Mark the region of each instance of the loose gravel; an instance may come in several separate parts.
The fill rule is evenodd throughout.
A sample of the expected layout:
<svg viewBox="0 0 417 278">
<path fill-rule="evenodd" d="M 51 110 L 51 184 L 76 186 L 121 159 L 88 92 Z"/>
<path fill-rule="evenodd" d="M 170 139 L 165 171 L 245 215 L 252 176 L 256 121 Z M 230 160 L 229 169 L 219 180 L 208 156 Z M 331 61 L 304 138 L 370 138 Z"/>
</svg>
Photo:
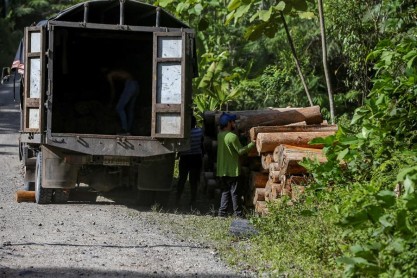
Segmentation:
<svg viewBox="0 0 417 278">
<path fill-rule="evenodd" d="M 172 221 L 179 222 L 183 216 L 179 213 L 166 214 L 138 208 L 127 203 L 121 203 L 104 197 L 93 203 L 85 202 L 71 202 L 64 204 L 39 205 L 34 203 L 17 203 L 15 197 L 16 191 L 23 188 L 23 171 L 18 155 L 19 101 L 14 102 L 11 86 L 3 85 L 0 89 L 0 269 L 0 277 L 242 277 L 247 275 L 236 272 L 221 261 L 214 249 L 186 238 L 161 226 L 158 217 L 172 217 Z"/>
</svg>

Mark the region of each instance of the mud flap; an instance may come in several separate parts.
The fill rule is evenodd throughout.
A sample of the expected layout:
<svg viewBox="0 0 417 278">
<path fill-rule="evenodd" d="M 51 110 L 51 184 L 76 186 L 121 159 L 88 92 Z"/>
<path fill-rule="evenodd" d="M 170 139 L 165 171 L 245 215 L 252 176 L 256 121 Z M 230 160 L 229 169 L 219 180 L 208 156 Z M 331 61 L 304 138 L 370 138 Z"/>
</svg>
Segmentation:
<svg viewBox="0 0 417 278">
<path fill-rule="evenodd" d="M 43 156 L 43 163 L 44 167 L 42 167 L 43 173 L 42 172 L 43 180 L 42 186 L 45 188 L 74 188 L 76 184 L 78 175 L 79 165 L 70 164 L 66 162 L 62 155 L 60 155 L 59 151 L 54 151 L 54 149 L 43 146 L 42 145 L 41 149 Z"/>
<path fill-rule="evenodd" d="M 143 158 L 139 164 L 138 169 L 137 190 L 158 191 L 170 191 L 172 183 L 175 160 L 175 153 L 170 153 L 158 156 L 154 156 L 147 158 Z"/>
</svg>

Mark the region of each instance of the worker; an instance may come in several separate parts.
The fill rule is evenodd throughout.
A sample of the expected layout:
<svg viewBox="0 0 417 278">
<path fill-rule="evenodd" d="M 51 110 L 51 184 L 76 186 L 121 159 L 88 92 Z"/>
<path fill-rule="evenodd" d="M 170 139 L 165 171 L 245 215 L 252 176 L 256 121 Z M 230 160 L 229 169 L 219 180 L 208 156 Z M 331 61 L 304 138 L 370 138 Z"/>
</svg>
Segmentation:
<svg viewBox="0 0 417 278">
<path fill-rule="evenodd" d="M 202 166 L 203 146 L 204 134 L 203 129 L 197 126 L 196 118 L 193 115 L 191 122 L 192 128 L 190 134 L 190 149 L 186 151 L 179 152 L 179 175 L 178 179 L 177 188 L 176 199 L 177 203 L 180 201 L 183 191 L 185 183 L 188 177 L 190 185 L 191 193 L 190 204 L 191 206 L 195 205 L 197 194 L 198 183 Z"/>
<path fill-rule="evenodd" d="M 242 146 L 237 135 L 232 131 L 236 131 L 236 120 L 237 116 L 235 114 L 223 113 L 222 114 L 219 119 L 219 124 L 220 130 L 217 137 L 217 169 L 216 174 L 220 181 L 221 189 L 221 200 L 218 215 L 222 217 L 228 216 L 228 212 L 230 201 L 233 206 L 234 215 L 238 217 L 243 217 L 243 212 L 241 196 L 241 189 L 239 186 L 239 178 L 241 171 L 238 157 L 248 152 L 255 146 L 254 142 L 251 142 L 247 145 L 243 147 Z"/>
<path fill-rule="evenodd" d="M 110 85 L 110 105 L 112 105 L 116 94 L 116 88 L 115 83 L 121 81 L 119 82 L 124 82 L 123 90 L 118 101 L 116 105 L 116 110 L 120 118 L 121 130 L 119 134 L 124 135 L 130 135 L 133 125 L 134 119 L 135 105 L 139 92 L 139 85 L 138 81 L 133 78 L 132 74 L 125 70 L 118 69 L 116 70 L 112 70 L 107 73 L 107 79 Z"/>
</svg>

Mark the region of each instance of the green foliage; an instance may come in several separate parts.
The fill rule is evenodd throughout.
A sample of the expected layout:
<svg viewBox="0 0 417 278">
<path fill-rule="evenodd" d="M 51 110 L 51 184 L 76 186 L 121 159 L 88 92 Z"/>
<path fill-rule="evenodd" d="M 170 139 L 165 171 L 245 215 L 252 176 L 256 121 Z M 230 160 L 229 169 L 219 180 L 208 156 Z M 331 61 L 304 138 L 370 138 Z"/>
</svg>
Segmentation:
<svg viewBox="0 0 417 278">
<path fill-rule="evenodd" d="M 417 41 L 413 34 L 417 32 L 416 28 L 393 38 L 381 41 L 375 50 L 366 58 L 374 63 L 375 76 L 373 80 L 373 87 L 364 105 L 356 110 L 351 122 L 357 132 L 342 127 L 335 136 L 315 140 L 311 143 L 325 143 L 325 151 L 329 161 L 323 165 L 304 162 L 316 179 L 318 188 L 331 184 L 345 188 L 345 195 L 338 206 L 341 217 L 339 223 L 344 230 L 344 240 L 348 243 L 345 248 L 344 256 L 338 261 L 346 266 L 344 275 L 348 277 L 365 276 L 404 277 L 415 277 L 417 273 L 415 261 L 417 254 L 415 247 L 417 233 L 415 228 L 417 224 L 417 195 L 415 188 L 417 181 L 417 170 L 415 164 L 417 158 L 415 154 L 417 99 L 416 57 Z M 338 167 L 342 160 L 346 167 Z"/>
<path fill-rule="evenodd" d="M 251 239 L 252 250 L 247 251 L 239 250 L 240 256 L 244 260 L 256 262 L 250 264 L 257 267 L 257 271 L 261 274 L 270 275 L 274 277 L 337 277 L 341 275 L 342 269 L 336 262 L 336 258 L 341 255 L 340 245 L 342 238 L 341 228 L 328 219 L 334 219 L 335 214 L 332 206 L 333 196 L 323 194 L 321 200 L 313 195 L 307 195 L 303 203 L 287 204 L 288 199 L 283 198 L 275 202 L 268 203 L 269 214 L 261 218 L 255 217 L 250 219 L 260 231 L 259 235 Z"/>
</svg>

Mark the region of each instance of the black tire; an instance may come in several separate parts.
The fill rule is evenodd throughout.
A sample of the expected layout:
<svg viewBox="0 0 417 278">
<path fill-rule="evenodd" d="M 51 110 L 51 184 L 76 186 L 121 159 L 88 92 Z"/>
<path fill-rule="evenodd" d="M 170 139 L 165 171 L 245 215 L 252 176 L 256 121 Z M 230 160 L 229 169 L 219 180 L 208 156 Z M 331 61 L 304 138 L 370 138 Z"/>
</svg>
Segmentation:
<svg viewBox="0 0 417 278">
<path fill-rule="evenodd" d="M 48 188 L 43 188 L 42 185 L 42 152 L 39 152 L 37 158 L 36 164 L 35 181 L 35 199 L 37 204 L 48 204 L 52 202 L 52 198 L 53 190 Z"/>
<path fill-rule="evenodd" d="M 55 203 L 62 204 L 67 203 L 70 194 L 70 190 L 62 189 L 55 189 L 54 191 L 53 198 L 53 202 Z"/>
</svg>

